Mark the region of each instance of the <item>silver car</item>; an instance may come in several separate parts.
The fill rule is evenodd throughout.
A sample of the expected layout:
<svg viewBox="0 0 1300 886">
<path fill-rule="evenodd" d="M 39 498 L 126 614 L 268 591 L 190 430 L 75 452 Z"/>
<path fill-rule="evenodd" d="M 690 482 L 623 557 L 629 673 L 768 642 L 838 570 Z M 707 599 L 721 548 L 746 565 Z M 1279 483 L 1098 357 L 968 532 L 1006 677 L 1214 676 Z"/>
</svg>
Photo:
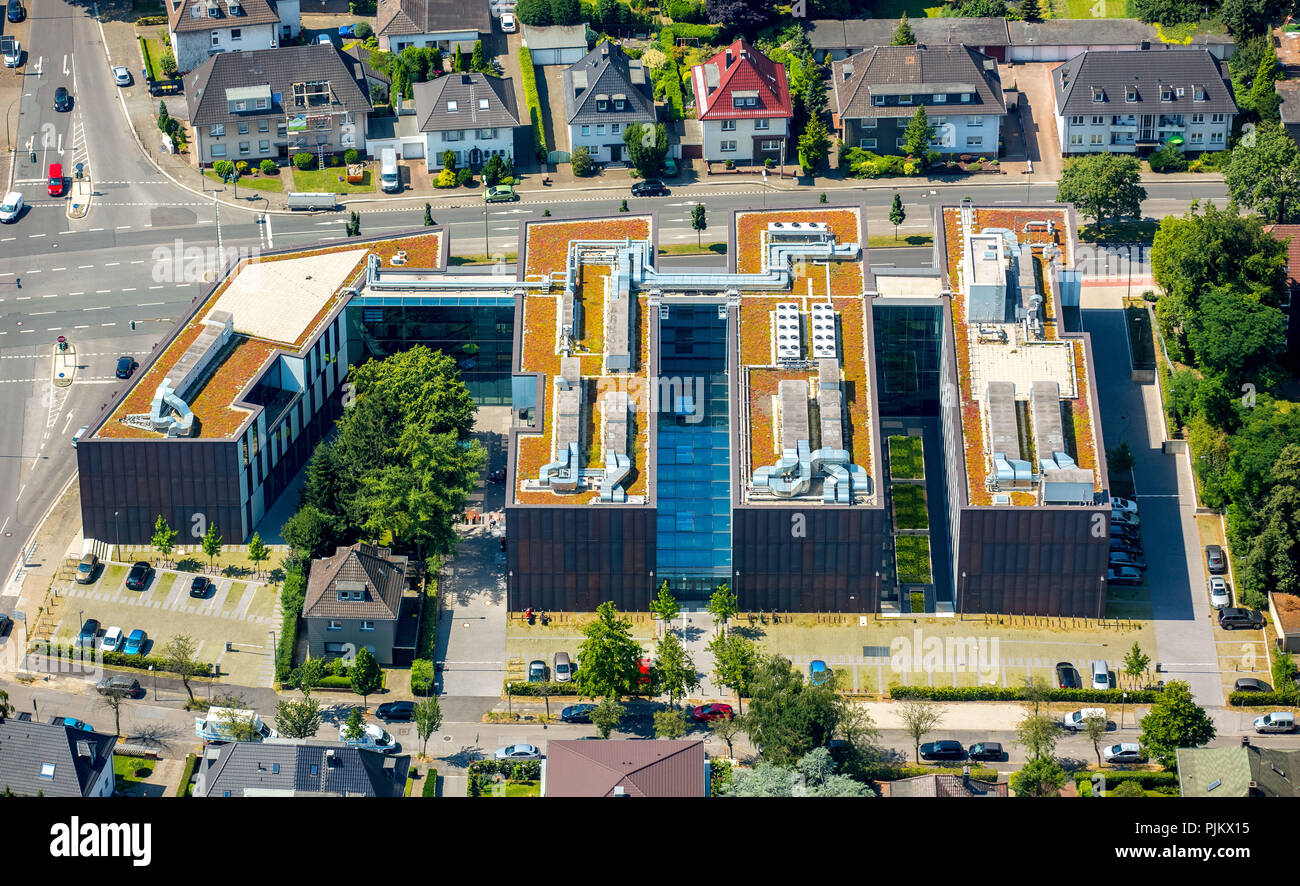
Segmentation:
<svg viewBox="0 0 1300 886">
<path fill-rule="evenodd" d="M 1102 754 L 1105 761 L 1111 763 L 1137 763 L 1142 761 L 1143 756 L 1139 743 L 1121 743 L 1104 748 Z"/>
<path fill-rule="evenodd" d="M 112 69 L 115 84 L 121 86 L 130 86 L 132 81 L 132 76 L 128 68 L 122 65 L 115 65 Z"/>
<path fill-rule="evenodd" d="M 514 744 L 497 749 L 494 754 L 495 759 L 501 761 L 518 761 L 539 760 L 543 756 L 536 746 L 529 744 Z"/>
</svg>

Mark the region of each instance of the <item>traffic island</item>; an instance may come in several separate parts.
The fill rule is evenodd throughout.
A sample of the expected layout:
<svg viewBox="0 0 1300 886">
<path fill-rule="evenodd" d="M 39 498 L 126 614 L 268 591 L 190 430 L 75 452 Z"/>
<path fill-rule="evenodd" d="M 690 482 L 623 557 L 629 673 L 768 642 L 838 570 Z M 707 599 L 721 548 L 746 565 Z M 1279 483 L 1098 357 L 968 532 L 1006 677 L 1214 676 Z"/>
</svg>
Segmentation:
<svg viewBox="0 0 1300 886">
<path fill-rule="evenodd" d="M 51 381 L 57 387 L 69 387 L 75 379 L 77 368 L 76 349 L 64 336 L 60 335 L 53 347 Z"/>
<path fill-rule="evenodd" d="M 68 203 L 67 214 L 68 218 L 79 219 L 84 218 L 89 212 L 93 190 L 91 183 L 87 180 L 73 181 L 71 192 L 71 198 Z"/>
</svg>

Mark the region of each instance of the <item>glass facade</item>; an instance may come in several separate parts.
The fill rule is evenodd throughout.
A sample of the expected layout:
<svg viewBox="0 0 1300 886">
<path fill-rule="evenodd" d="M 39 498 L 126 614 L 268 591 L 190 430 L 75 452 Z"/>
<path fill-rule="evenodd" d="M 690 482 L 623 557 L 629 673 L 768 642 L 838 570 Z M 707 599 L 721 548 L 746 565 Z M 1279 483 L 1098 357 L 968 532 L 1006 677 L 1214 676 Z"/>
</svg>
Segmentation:
<svg viewBox="0 0 1300 886">
<path fill-rule="evenodd" d="M 940 360 L 940 347 L 943 324 L 940 306 L 919 306 L 883 305 L 878 302 L 873 307 L 880 410 L 883 416 L 937 416 L 939 412 L 941 383 Z"/>
<path fill-rule="evenodd" d="M 470 393 L 478 405 L 508 405 L 511 401 L 511 364 L 514 328 L 514 299 L 509 297 L 471 297 L 437 296 L 407 298 L 364 296 L 353 299 L 346 310 L 350 354 L 354 364 L 370 358 L 382 358 L 417 344 L 445 352 L 456 359 Z"/>
<path fill-rule="evenodd" d="M 727 320 L 714 305 L 673 305 L 660 318 L 660 374 L 673 394 L 660 403 L 657 424 L 656 492 L 657 496 L 656 559 L 656 584 L 666 579 L 680 600 L 707 600 L 718 582 L 731 580 L 731 515 L 727 357 L 726 352 Z"/>
</svg>

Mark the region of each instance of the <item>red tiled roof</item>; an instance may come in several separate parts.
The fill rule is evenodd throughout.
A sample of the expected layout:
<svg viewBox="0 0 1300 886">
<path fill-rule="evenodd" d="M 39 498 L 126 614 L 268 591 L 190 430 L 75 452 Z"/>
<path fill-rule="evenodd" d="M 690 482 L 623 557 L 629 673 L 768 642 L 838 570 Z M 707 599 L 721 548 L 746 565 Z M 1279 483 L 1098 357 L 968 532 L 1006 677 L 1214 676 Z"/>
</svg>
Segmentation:
<svg viewBox="0 0 1300 886">
<path fill-rule="evenodd" d="M 1287 248 L 1287 285 L 1294 293 L 1300 285 L 1300 224 L 1279 224 L 1266 226 L 1265 230 L 1281 242 L 1290 238 Z"/>
<path fill-rule="evenodd" d="M 707 61 L 692 68 L 692 76 L 699 120 L 707 120 L 792 117 L 792 106 L 785 65 L 774 62 L 758 51 L 741 37 Z M 733 107 L 732 94 L 737 91 L 758 91 L 759 106 L 742 108 Z M 718 85 L 710 91 L 706 84 L 706 69 L 711 67 L 717 71 Z M 728 53 L 731 57 L 731 64 L 727 64 Z"/>
<path fill-rule="evenodd" d="M 621 795 L 651 797 L 701 797 L 705 795 L 705 755 L 702 741 L 633 740 L 586 741 L 582 740 L 551 740 L 547 749 L 545 796 L 605 797 Z"/>
</svg>

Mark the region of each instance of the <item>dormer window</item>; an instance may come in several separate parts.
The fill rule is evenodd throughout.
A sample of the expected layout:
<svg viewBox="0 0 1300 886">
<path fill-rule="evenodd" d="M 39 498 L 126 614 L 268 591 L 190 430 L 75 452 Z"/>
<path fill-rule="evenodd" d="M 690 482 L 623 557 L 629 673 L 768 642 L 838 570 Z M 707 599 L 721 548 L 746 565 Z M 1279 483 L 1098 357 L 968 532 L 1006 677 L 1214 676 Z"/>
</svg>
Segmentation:
<svg viewBox="0 0 1300 886">
<path fill-rule="evenodd" d="M 616 99 L 614 103 L 616 111 L 621 111 L 625 110 L 626 104 L 625 100 L 621 99 Z"/>
<path fill-rule="evenodd" d="M 909 94 L 904 95 L 899 95 L 898 99 L 899 105 L 908 105 L 912 104 L 913 96 Z"/>
<path fill-rule="evenodd" d="M 1193 86 L 1193 100 L 1200 102 L 1208 101 L 1208 95 L 1204 86 Z"/>
<path fill-rule="evenodd" d="M 1125 102 L 1138 102 L 1138 95 L 1136 87 L 1130 85 L 1125 87 Z"/>
<path fill-rule="evenodd" d="M 1106 98 L 1104 89 L 1097 87 L 1092 87 L 1092 98 L 1093 102 L 1104 102 Z"/>
<path fill-rule="evenodd" d="M 881 95 L 873 95 L 873 103 L 877 106 L 885 106 L 885 96 Z"/>
<path fill-rule="evenodd" d="M 597 102 L 597 110 L 602 112 L 608 110 L 608 102 L 603 100 Z"/>
<path fill-rule="evenodd" d="M 352 581 L 340 581 L 336 583 L 337 598 L 339 602 L 357 602 L 364 601 L 365 597 L 365 590 L 366 586 L 364 582 Z"/>
<path fill-rule="evenodd" d="M 961 102 L 965 103 L 969 103 L 971 100 L 971 93 L 962 93 L 961 96 Z"/>
<path fill-rule="evenodd" d="M 1168 86 L 1161 86 L 1160 91 L 1160 101 L 1165 102 L 1172 102 L 1174 96 L 1172 87 Z"/>
<path fill-rule="evenodd" d="M 937 104 L 942 103 L 946 103 L 948 98 L 947 94 L 941 94 L 936 94 L 931 97 L 933 102 Z"/>
<path fill-rule="evenodd" d="M 455 101 L 447 101 L 447 113 L 458 113 L 458 103 Z"/>
</svg>

